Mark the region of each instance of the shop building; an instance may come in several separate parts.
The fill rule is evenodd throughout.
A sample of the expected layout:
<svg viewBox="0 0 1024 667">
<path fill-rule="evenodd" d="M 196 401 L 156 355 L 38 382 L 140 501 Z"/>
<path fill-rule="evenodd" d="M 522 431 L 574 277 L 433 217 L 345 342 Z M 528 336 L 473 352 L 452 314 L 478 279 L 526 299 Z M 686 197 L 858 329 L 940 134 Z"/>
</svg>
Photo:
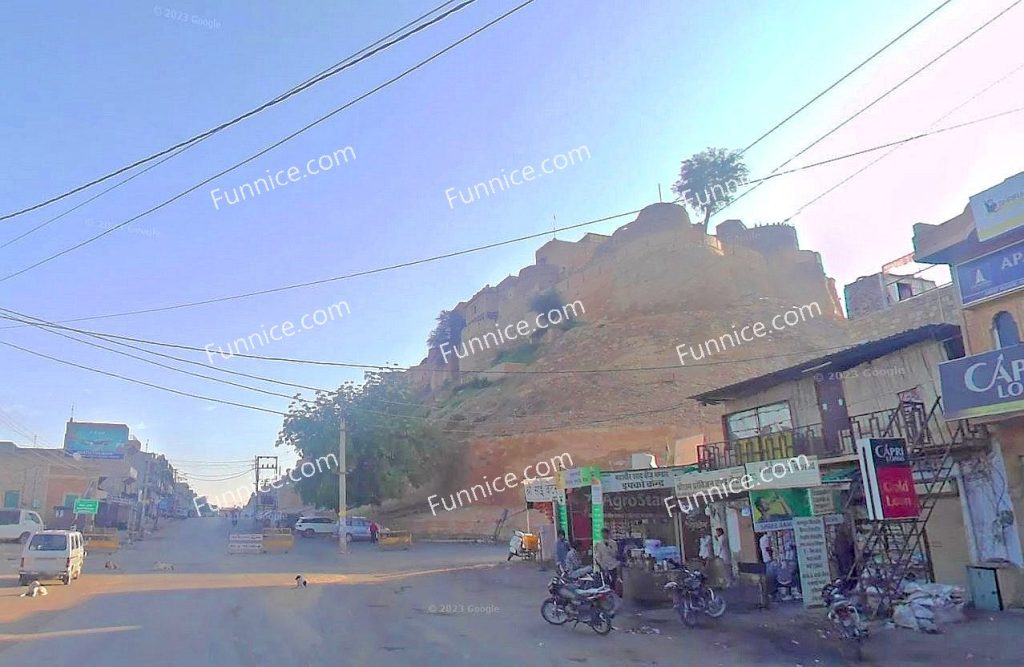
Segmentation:
<svg viewBox="0 0 1024 667">
<path fill-rule="evenodd" d="M 821 486 L 811 485 L 810 495 L 792 492 L 789 502 L 779 494 L 783 505 L 805 504 L 808 515 L 822 514 L 831 576 L 846 574 L 850 557 L 864 558 L 862 547 L 869 541 L 871 562 L 901 562 L 904 570 L 929 580 L 965 585 L 972 559 L 969 509 L 964 500 L 965 488 L 971 485 L 970 475 L 992 448 L 986 428 L 965 419 L 948 420 L 943 416 L 938 368 L 941 363 L 964 356 L 959 327 L 942 321 L 854 344 L 847 348 L 694 396 L 704 404 L 724 405 L 721 440 L 700 447 L 698 464 L 704 470 L 721 470 L 765 460 L 788 460 L 801 455 L 817 457 Z M 903 541 L 895 535 L 895 523 L 887 522 L 885 539 L 874 540 L 882 522 L 868 521 L 858 459 L 858 441 L 870 438 L 902 438 L 912 455 L 918 499 L 918 518 L 900 522 L 900 533 L 914 536 Z M 751 495 L 752 504 L 728 503 L 725 519 L 739 539 L 737 574 L 764 572 L 766 545 L 774 558 L 800 559 L 794 527 L 765 520 L 774 510 Z M 815 512 L 810 508 L 818 501 L 831 506 Z"/>
<path fill-rule="evenodd" d="M 1020 324 L 1024 319 L 1024 172 L 971 197 L 962 213 L 940 224 L 916 224 L 913 231 L 916 262 L 949 265 L 961 306 L 966 357 L 947 362 L 940 367 L 941 392 L 947 421 L 968 418 L 987 427 L 991 435 L 991 449 L 966 472 L 969 489 L 969 511 L 965 516 L 971 523 L 975 537 L 970 544 L 970 556 L 985 587 L 994 588 L 994 606 L 1024 606 L 1024 579 L 1019 516 L 1024 516 L 1024 353 Z"/>
</svg>

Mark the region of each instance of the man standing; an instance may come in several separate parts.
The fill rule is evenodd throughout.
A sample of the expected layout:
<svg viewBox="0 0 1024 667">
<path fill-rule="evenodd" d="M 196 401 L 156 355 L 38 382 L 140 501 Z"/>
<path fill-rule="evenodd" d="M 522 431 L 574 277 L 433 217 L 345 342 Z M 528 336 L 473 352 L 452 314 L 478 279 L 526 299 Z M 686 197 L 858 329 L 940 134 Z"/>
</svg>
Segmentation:
<svg viewBox="0 0 1024 667">
<path fill-rule="evenodd" d="M 731 552 L 726 535 L 725 530 L 720 527 L 716 527 L 712 544 L 714 557 L 713 568 L 718 587 L 725 587 L 731 579 L 732 570 L 731 565 Z"/>
<path fill-rule="evenodd" d="M 564 531 L 558 530 L 558 538 L 556 544 L 556 557 L 557 565 L 564 569 L 566 557 L 569 551 L 570 547 L 565 535 Z"/>
<path fill-rule="evenodd" d="M 610 531 L 607 527 L 602 530 L 602 541 L 595 546 L 594 553 L 595 562 L 609 577 L 609 585 L 615 588 L 618 577 L 618 571 L 619 563 L 617 542 L 610 537 Z"/>
<path fill-rule="evenodd" d="M 379 530 L 379 525 L 375 521 L 371 521 L 369 528 L 371 543 L 375 543 L 378 542 Z"/>
</svg>

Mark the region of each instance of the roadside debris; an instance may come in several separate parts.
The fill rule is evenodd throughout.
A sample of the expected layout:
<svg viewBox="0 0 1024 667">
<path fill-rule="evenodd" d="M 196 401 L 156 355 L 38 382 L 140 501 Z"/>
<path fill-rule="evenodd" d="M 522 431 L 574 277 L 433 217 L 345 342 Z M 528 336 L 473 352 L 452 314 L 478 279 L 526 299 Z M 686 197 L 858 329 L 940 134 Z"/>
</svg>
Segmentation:
<svg viewBox="0 0 1024 667">
<path fill-rule="evenodd" d="M 894 607 L 892 620 L 896 626 L 932 633 L 941 633 L 943 625 L 965 621 L 964 609 L 964 592 L 961 587 L 943 584 L 933 584 L 910 582 L 901 587 L 907 598 Z"/>
</svg>

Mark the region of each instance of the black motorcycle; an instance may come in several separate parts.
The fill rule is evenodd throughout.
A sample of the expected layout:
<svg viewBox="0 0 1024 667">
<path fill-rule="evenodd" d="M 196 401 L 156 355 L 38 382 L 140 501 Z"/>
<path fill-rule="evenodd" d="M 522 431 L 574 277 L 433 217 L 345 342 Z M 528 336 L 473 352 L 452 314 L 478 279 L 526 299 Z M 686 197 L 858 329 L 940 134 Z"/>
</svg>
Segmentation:
<svg viewBox="0 0 1024 667">
<path fill-rule="evenodd" d="M 603 580 L 603 576 L 588 575 L 588 577 L 574 580 L 569 578 L 566 574 L 559 572 L 550 581 L 548 590 L 549 596 L 541 606 L 541 615 L 546 621 L 554 625 L 562 625 L 569 621 L 574 621 L 574 628 L 581 622 L 586 623 L 599 635 L 607 635 L 612 629 L 611 619 L 615 616 L 615 601 L 614 592 Z"/>
<path fill-rule="evenodd" d="M 683 568 L 674 581 L 670 581 L 663 588 L 671 592 L 673 599 L 673 608 L 677 610 L 681 620 L 687 627 L 694 627 L 696 623 L 696 613 L 702 612 L 712 618 L 717 618 L 723 615 L 726 610 L 726 601 L 710 587 L 706 584 L 706 576 L 700 571 Z"/>
</svg>

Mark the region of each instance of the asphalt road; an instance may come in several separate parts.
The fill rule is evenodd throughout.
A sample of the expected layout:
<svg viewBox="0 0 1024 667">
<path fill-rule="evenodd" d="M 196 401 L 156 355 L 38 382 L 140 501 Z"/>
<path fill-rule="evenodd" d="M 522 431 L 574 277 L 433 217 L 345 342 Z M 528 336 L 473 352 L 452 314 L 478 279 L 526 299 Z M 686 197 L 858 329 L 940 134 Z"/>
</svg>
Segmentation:
<svg viewBox="0 0 1024 667">
<path fill-rule="evenodd" d="M 0 667 L 48 665 L 157 666 L 312 665 L 399 666 L 646 665 L 844 665 L 833 643 L 819 641 L 814 631 L 777 615 L 728 613 L 724 618 L 687 631 L 665 612 L 622 613 L 612 634 L 602 638 L 583 625 L 575 629 L 547 625 L 538 614 L 548 575 L 529 563 L 506 563 L 501 545 L 416 544 L 408 551 L 381 551 L 371 544 L 356 543 L 348 556 L 337 555 L 335 541 L 296 539 L 296 549 L 288 554 L 226 555 L 229 522 L 221 519 L 192 519 L 169 524 L 150 538 L 116 554 L 90 553 L 83 577 L 69 586 L 53 583 L 46 598 L 22 598 L 9 561 L 0 560 L 5 572 L 0 575 Z M 879 637 L 873 664 L 892 664 L 898 644 L 913 650 L 900 664 L 963 664 L 967 650 L 950 651 L 928 637 L 909 633 L 887 640 Z M 973 664 L 1019 664 L 972 652 Z M 175 572 L 153 572 L 156 560 L 174 564 Z M 304 590 L 293 588 L 296 574 L 303 574 L 310 583 Z M 641 625 L 658 628 L 660 634 L 630 633 Z M 122 567 L 114 572 L 102 569 L 108 556 Z"/>
</svg>

